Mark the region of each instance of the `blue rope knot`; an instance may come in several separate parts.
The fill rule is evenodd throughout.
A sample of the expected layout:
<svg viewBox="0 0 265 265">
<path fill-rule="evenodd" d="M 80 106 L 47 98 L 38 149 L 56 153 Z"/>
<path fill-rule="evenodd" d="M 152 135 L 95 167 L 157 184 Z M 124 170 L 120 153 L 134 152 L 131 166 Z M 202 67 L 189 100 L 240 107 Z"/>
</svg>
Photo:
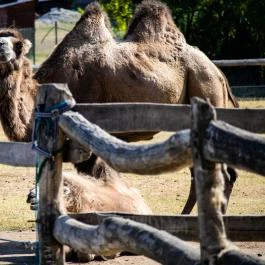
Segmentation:
<svg viewBox="0 0 265 265">
<path fill-rule="evenodd" d="M 35 119 L 35 123 L 32 142 L 33 142 L 32 149 L 36 151 L 41 155 L 50 158 L 54 156 L 58 151 L 54 152 L 50 152 L 46 150 L 45 150 L 38 145 L 37 137 L 41 119 L 45 119 L 45 121 L 47 124 L 48 134 L 52 126 L 52 130 L 55 135 L 57 132 L 57 126 L 54 122 L 58 120 L 59 116 L 63 113 L 71 109 L 75 104 L 75 102 L 71 101 L 70 103 L 66 101 L 64 101 L 50 107 L 46 110 L 44 111 L 40 111 L 41 107 L 37 107 L 37 109 L 34 114 Z M 51 125 L 54 124 L 54 127 Z"/>
<path fill-rule="evenodd" d="M 39 129 L 41 122 L 42 121 L 46 122 L 47 134 L 49 135 L 53 134 L 55 138 L 58 132 L 58 126 L 57 122 L 59 118 L 59 117 L 62 113 L 67 111 L 74 107 L 75 103 L 74 101 L 66 102 L 68 101 L 64 101 L 54 105 L 43 111 L 41 110 L 44 106 L 38 106 L 37 109 L 34 114 L 35 118 L 35 123 L 33 132 L 32 137 L 32 149 L 36 151 L 39 155 L 41 155 L 45 157 L 44 161 L 40 165 L 39 160 L 37 156 L 36 167 L 36 184 L 39 182 L 43 167 L 49 159 L 53 159 L 55 155 L 63 151 L 63 147 L 58 150 L 49 151 L 44 149 L 38 145 L 38 137 Z"/>
</svg>

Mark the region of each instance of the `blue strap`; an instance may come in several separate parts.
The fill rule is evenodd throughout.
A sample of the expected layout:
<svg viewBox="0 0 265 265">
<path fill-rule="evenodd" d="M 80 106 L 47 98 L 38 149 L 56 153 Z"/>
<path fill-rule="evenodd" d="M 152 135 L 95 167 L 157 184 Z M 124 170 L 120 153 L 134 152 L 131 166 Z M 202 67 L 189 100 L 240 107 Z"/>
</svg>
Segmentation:
<svg viewBox="0 0 265 265">
<path fill-rule="evenodd" d="M 69 110 L 73 107 L 73 104 L 69 104 L 68 102 L 64 101 L 50 107 L 45 111 L 43 112 L 37 111 L 36 110 L 34 114 L 35 118 L 55 118 L 59 116 L 61 114 Z"/>
<path fill-rule="evenodd" d="M 42 118 L 48 118 L 47 122 L 49 123 L 53 120 L 58 118 L 60 114 L 61 114 L 71 109 L 74 105 L 73 101 L 72 100 L 70 104 L 68 103 L 70 102 L 64 101 L 50 107 L 46 110 L 43 112 L 39 111 L 35 111 L 34 115 L 35 119 L 35 124 L 33 132 L 33 136 L 32 143 L 33 141 L 32 149 L 36 151 L 41 155 L 46 157 L 51 158 L 54 154 L 45 150 L 38 146 L 38 143 L 36 138 L 39 125 Z"/>
</svg>

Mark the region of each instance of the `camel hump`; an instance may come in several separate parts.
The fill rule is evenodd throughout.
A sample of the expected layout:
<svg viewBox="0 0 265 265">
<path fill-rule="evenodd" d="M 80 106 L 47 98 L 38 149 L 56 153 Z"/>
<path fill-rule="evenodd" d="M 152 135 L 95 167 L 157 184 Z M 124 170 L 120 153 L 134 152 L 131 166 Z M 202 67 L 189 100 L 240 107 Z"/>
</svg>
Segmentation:
<svg viewBox="0 0 265 265">
<path fill-rule="evenodd" d="M 80 19 L 78 23 L 82 22 L 87 19 L 89 19 L 95 23 L 96 23 L 101 19 L 99 18 L 104 17 L 105 26 L 111 31 L 111 24 L 108 16 L 106 12 L 105 12 L 97 1 L 93 1 L 86 6 L 85 10 Z"/>
<path fill-rule="evenodd" d="M 87 17 L 90 16 L 99 16 L 104 12 L 101 7 L 99 3 L 96 1 L 94 1 L 87 5 L 83 14 L 83 16 Z"/>
<path fill-rule="evenodd" d="M 174 23 L 171 13 L 167 5 L 158 1 L 150 0 L 146 0 L 137 6 L 134 16 L 130 24 L 125 36 L 125 40 L 142 42 L 159 41 L 166 38 L 167 39 L 171 34 L 171 39 L 176 40 L 180 35 L 183 40 L 185 38 L 180 31 Z"/>
</svg>

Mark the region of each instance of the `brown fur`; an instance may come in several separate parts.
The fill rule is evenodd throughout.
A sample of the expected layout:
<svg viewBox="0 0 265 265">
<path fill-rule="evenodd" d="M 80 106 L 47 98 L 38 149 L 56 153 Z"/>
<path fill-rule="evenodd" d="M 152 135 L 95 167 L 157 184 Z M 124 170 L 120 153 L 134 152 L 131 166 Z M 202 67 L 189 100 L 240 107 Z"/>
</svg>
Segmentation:
<svg viewBox="0 0 265 265">
<path fill-rule="evenodd" d="M 64 186 L 69 188 L 69 193 L 65 194 L 64 198 L 65 206 L 68 212 L 80 212 L 103 211 L 116 211 L 143 214 L 151 214 L 152 212 L 136 189 L 129 187 L 127 183 L 123 180 L 121 175 L 110 167 L 105 164 L 102 160 L 98 159 L 92 171 L 93 178 L 85 176 L 64 174 Z"/>
<path fill-rule="evenodd" d="M 7 44 L 2 41 L 2 47 L 0 47 L 1 62 L 0 63 L 0 112 L 2 125 L 7 136 L 10 140 L 19 141 L 29 141 L 31 136 L 32 120 L 35 103 L 35 97 L 38 87 L 37 83 L 32 77 L 32 67 L 29 61 L 25 56 L 27 42 L 17 30 L 4 29 L 0 31 L 0 37 L 11 37 L 10 41 L 13 44 L 20 43 L 19 50 L 14 53 L 12 58 L 8 61 L 4 61 L 8 56 L 3 53 L 10 53 Z M 128 186 L 122 178 L 121 174 L 117 172 L 99 159 L 92 155 L 89 167 L 90 171 L 90 176 L 68 176 L 64 179 L 65 185 L 70 188 L 70 193 L 65 197 L 66 209 L 71 212 L 90 211 L 122 211 L 140 213 L 151 213 L 151 211 L 145 203 L 142 197 L 133 189 Z M 12 47 L 16 49 L 16 44 Z"/>
<path fill-rule="evenodd" d="M 32 67 L 30 61 L 25 56 L 25 40 L 21 34 L 15 30 L 9 29 L 0 29 L 0 37 L 13 37 L 14 44 L 16 44 L 15 48 L 16 58 L 10 62 L 4 63 L 0 63 L 0 108 L 1 122 L 5 133 L 10 140 L 19 141 L 29 141 L 31 138 L 32 111 L 34 107 L 35 98 L 37 87 L 37 83 L 32 77 Z"/>
<path fill-rule="evenodd" d="M 187 44 L 183 35 L 174 23 L 166 5 L 156 1 L 144 1 L 137 9 L 124 41 L 117 42 L 113 39 L 106 14 L 101 9 L 97 3 L 90 4 L 83 15 L 74 28 L 55 49 L 51 55 L 43 64 L 34 76 L 40 83 L 51 82 L 67 83 L 77 102 L 149 102 L 172 103 L 189 103 L 190 97 L 197 96 L 208 98 L 215 106 L 226 107 L 229 101 L 236 106 L 236 102 L 221 71 L 199 50 Z"/>
<path fill-rule="evenodd" d="M 97 4 L 89 5 L 84 14 L 74 28 L 56 48 L 49 58 L 45 61 L 34 77 L 41 83 L 46 82 L 67 82 L 77 102 L 149 102 L 172 103 L 189 103 L 189 97 L 198 96 L 209 99 L 217 107 L 227 107 L 229 100 L 235 105 L 237 104 L 229 89 L 221 71 L 199 50 L 187 44 L 183 35 L 174 23 L 169 10 L 166 5 L 156 1 L 144 1 L 137 9 L 124 41 L 118 42 L 114 40 L 106 19 L 106 15 Z"/>
</svg>

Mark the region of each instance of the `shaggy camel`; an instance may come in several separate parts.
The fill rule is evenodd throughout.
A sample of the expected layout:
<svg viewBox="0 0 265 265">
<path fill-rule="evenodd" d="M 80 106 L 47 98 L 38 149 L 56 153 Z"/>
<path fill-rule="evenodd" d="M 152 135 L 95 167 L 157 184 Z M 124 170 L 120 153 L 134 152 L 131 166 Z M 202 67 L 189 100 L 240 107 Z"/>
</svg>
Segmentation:
<svg viewBox="0 0 265 265">
<path fill-rule="evenodd" d="M 205 54 L 198 49 L 187 44 L 183 35 L 174 23 L 169 10 L 166 5 L 156 1 L 144 1 L 137 8 L 124 40 L 119 42 L 113 39 L 108 18 L 97 3 L 89 4 L 84 13 L 71 32 L 69 32 L 49 57 L 41 66 L 34 76 L 39 83 L 52 82 L 67 83 L 77 102 L 141 102 L 178 103 L 189 103 L 191 97 L 196 96 L 209 99 L 212 104 L 217 107 L 238 106 L 224 75 L 209 59 Z M 227 182 L 227 198 L 229 198 L 233 184 L 236 178 L 236 172 L 232 169 L 224 170 Z M 195 204 L 194 182 L 192 177 L 191 192 L 183 213 L 189 213 Z M 127 140 L 140 139 L 151 135 L 128 134 L 120 137 Z M 85 162 L 77 167 L 82 171 L 87 171 Z"/>
<path fill-rule="evenodd" d="M 30 41 L 23 38 L 19 31 L 8 29 L 1 29 L 0 34 L 0 114 L 2 126 L 6 135 L 10 140 L 17 141 L 29 141 L 31 138 L 32 120 L 35 104 L 35 97 L 38 87 L 37 82 L 32 77 L 32 67 L 29 61 L 25 56 L 31 46 Z M 88 178 L 89 184 L 93 185 L 94 192 L 90 191 L 86 195 L 84 191 L 79 190 L 79 194 L 83 194 L 87 197 L 84 201 L 89 200 L 89 193 L 93 193 L 96 191 L 95 187 L 103 188 L 102 182 L 106 184 L 103 190 L 109 185 L 114 191 L 116 186 L 116 193 L 126 196 L 131 197 L 132 201 L 124 200 L 124 204 L 115 199 L 112 201 L 113 205 L 112 210 L 118 211 L 141 212 L 150 211 L 149 208 L 144 209 L 143 204 L 132 191 L 122 179 L 120 174 L 106 164 L 101 159 L 97 158 L 92 154 L 90 159 L 92 163 L 90 174 L 95 178 Z M 104 210 L 104 205 L 106 204 L 105 210 L 111 210 L 110 202 L 102 199 L 101 204 L 95 207 L 80 204 L 78 209 L 68 202 L 65 206 L 73 211 L 94 210 Z M 77 183 L 84 183 L 83 177 L 75 183 L 75 181 L 67 177 L 68 182 L 64 183 L 69 186 L 81 186 Z M 139 209 L 135 206 L 139 203 Z M 135 195 L 135 202 L 132 200 Z M 67 200 L 70 201 L 69 195 Z M 70 189 L 70 192 L 75 192 Z"/>
<path fill-rule="evenodd" d="M 18 31 L 10 29 L 0 29 L 0 114 L 2 126 L 6 135 L 10 140 L 17 141 L 29 141 L 31 137 L 33 112 L 35 107 L 35 97 L 37 92 L 38 86 L 37 82 L 32 77 L 32 67 L 29 61 L 25 56 L 31 46 L 30 41 L 24 38 Z M 104 162 L 92 155 L 89 162 L 93 161 L 93 165 L 90 167 L 93 178 L 89 176 L 69 175 L 64 175 L 64 206 L 68 212 L 110 211 L 118 211 L 142 214 L 152 214 L 151 210 L 146 204 L 144 200 L 136 190 L 128 186 L 120 174 L 110 167 Z M 87 254 L 77 253 L 81 258 L 88 257 Z M 28 199 L 30 203 L 35 198 L 30 194 Z"/>
</svg>

